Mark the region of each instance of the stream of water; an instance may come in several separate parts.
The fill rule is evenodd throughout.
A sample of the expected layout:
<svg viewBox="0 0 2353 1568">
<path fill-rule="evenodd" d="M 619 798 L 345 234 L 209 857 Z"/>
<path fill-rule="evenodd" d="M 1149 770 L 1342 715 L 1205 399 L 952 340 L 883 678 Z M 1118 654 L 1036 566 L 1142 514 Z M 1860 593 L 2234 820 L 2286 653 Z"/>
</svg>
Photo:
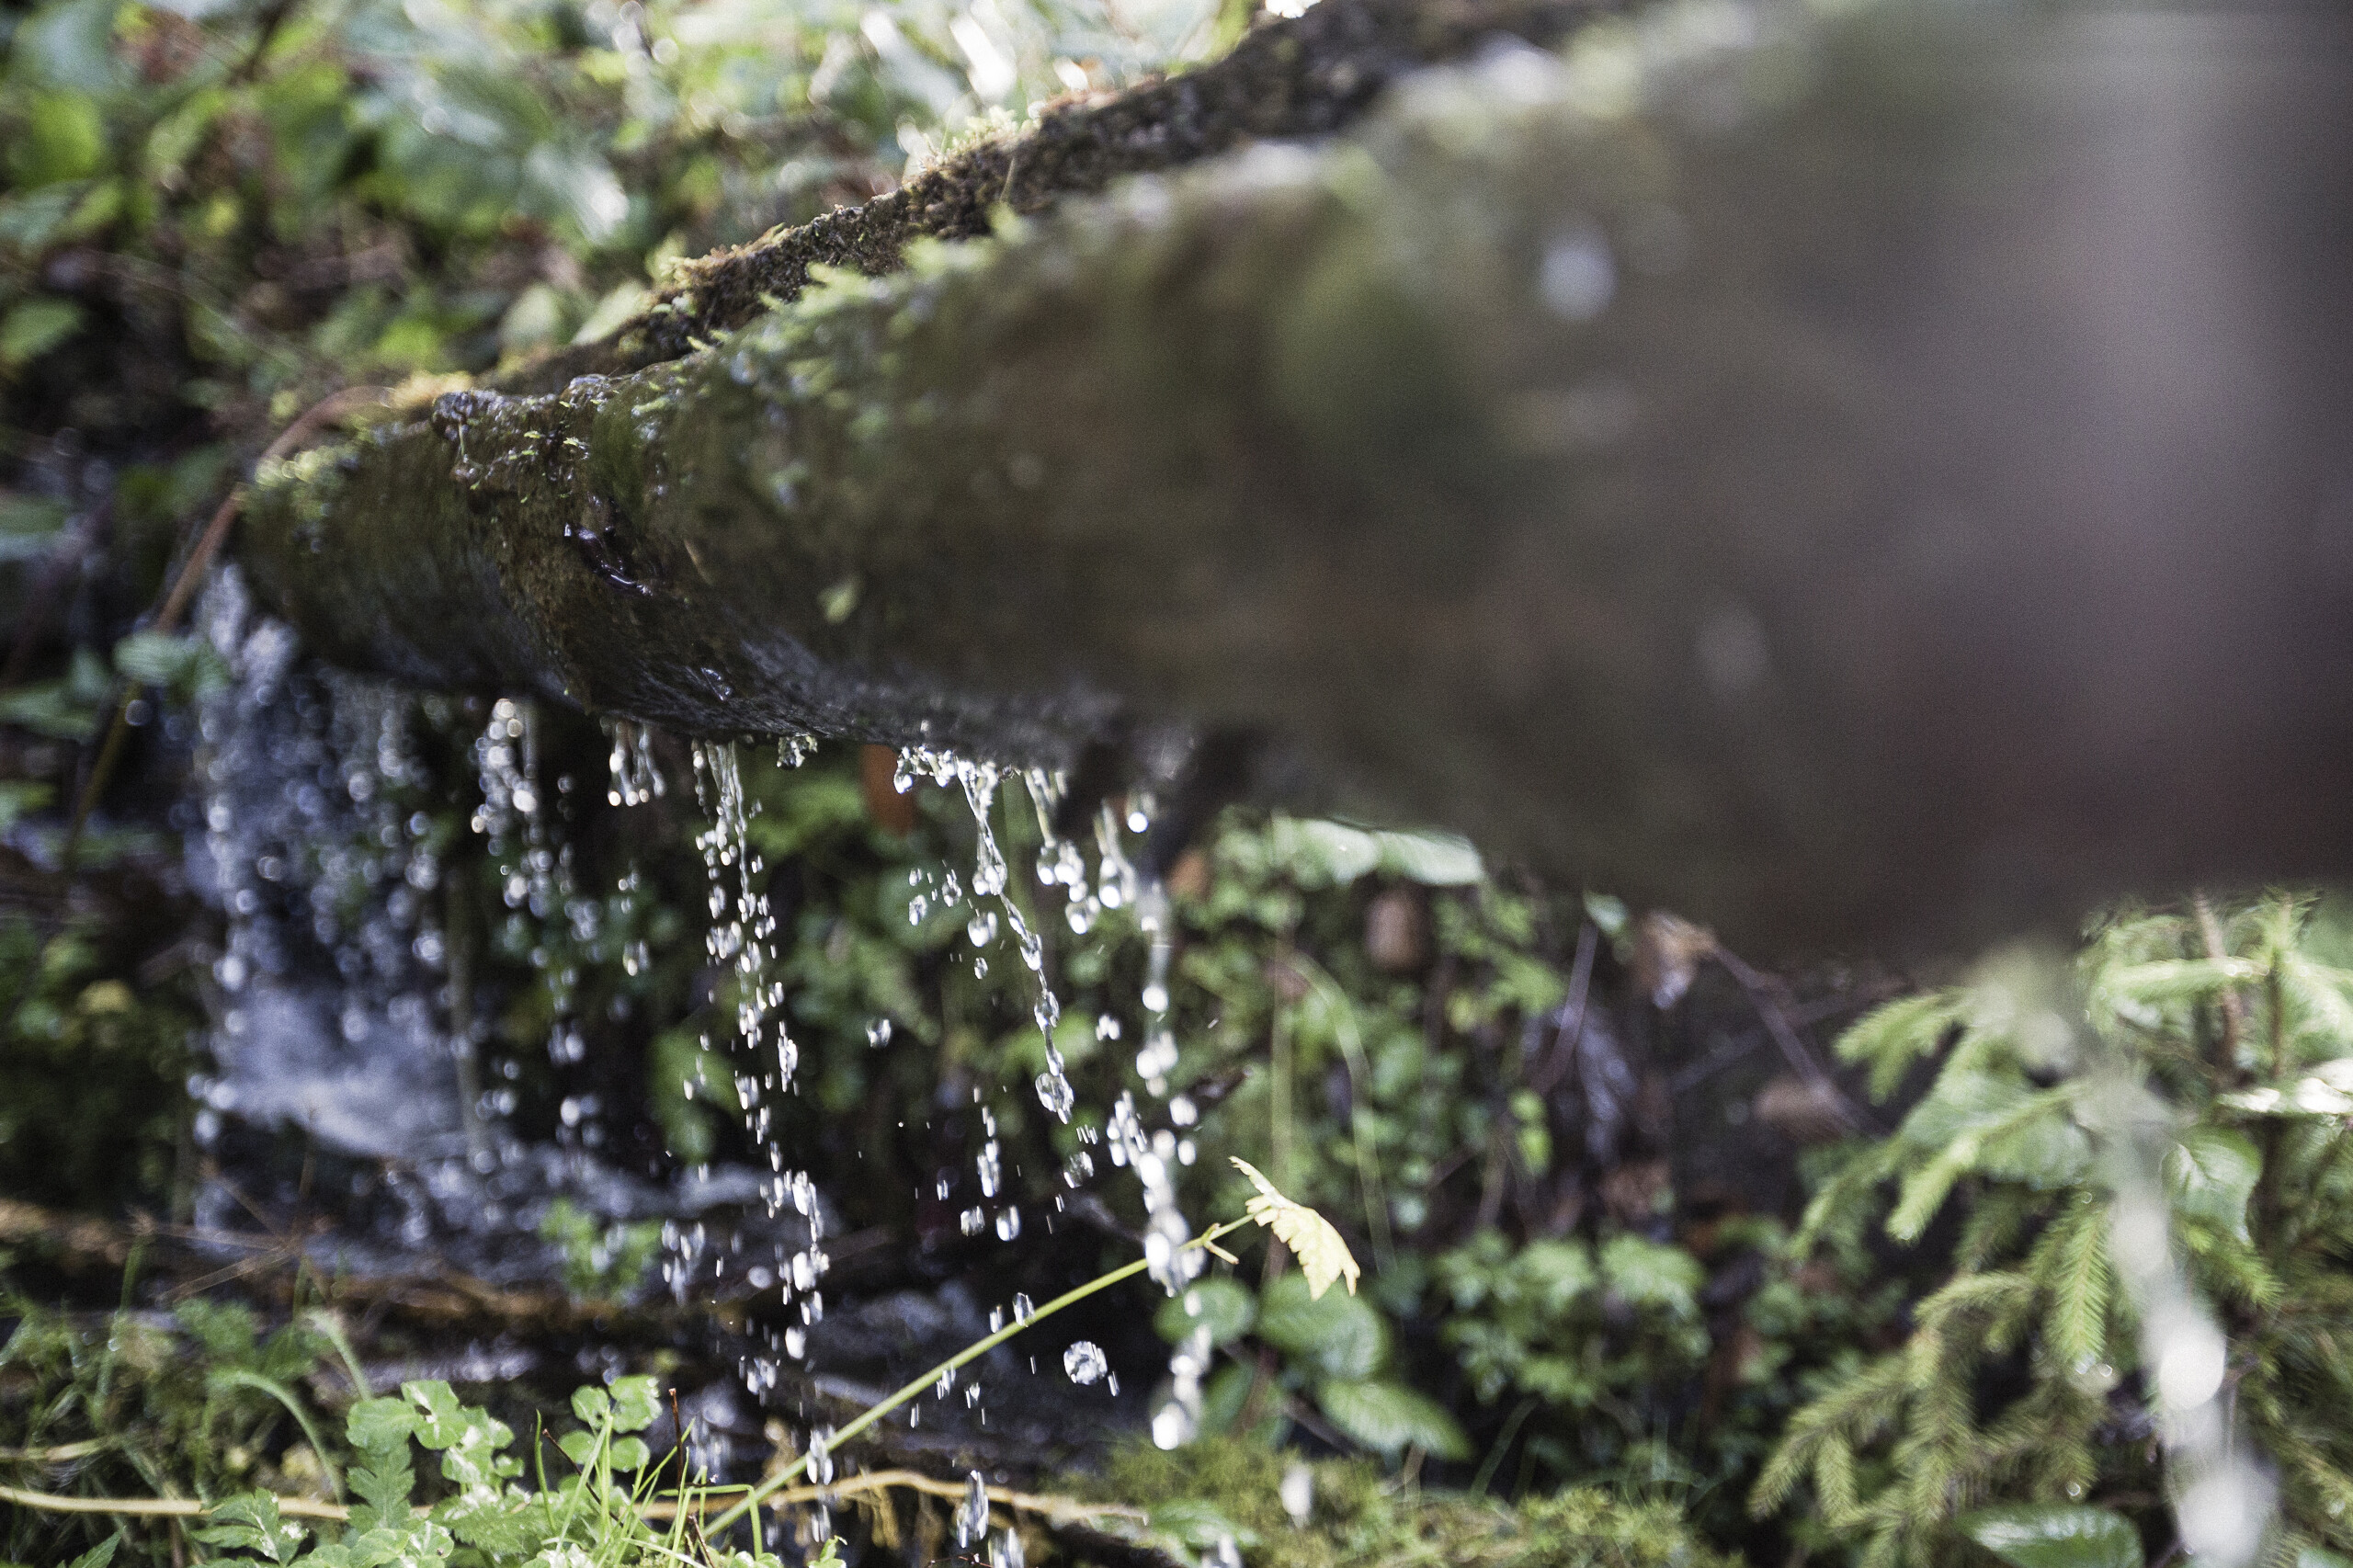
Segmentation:
<svg viewBox="0 0 2353 1568">
<path fill-rule="evenodd" d="M 605 891 L 586 887 L 564 803 L 599 781 L 549 774 L 532 705 L 506 698 L 486 704 L 463 757 L 464 835 L 448 835 L 449 779 L 436 777 L 416 737 L 464 724 L 464 705 L 325 670 L 304 658 L 291 631 L 255 608 L 231 570 L 207 595 L 201 626 L 234 678 L 201 712 L 198 769 L 205 832 L 191 848 L 195 881 L 219 902 L 227 937 L 213 969 L 212 1070 L 198 1082 L 199 1143 L 227 1173 L 239 1138 L 298 1130 L 318 1149 L 378 1173 L 390 1205 L 312 1244 L 341 1270 L 398 1272 L 422 1255 L 494 1283 L 546 1285 L 564 1266 L 544 1222 L 560 1201 L 608 1226 L 660 1223 L 659 1285 L 679 1304 L 758 1297 L 784 1309 L 780 1328 L 751 1328 L 737 1358 L 741 1402 L 781 1415 L 822 1478 L 839 1462 L 808 1400 L 845 1363 L 889 1359 L 892 1340 L 954 1345 L 1031 1311 L 1026 1295 L 990 1304 L 953 1283 L 932 1297 L 862 1301 L 826 1332 L 827 1241 L 839 1226 L 811 1157 L 790 1146 L 779 1108 L 804 1085 L 747 768 L 770 767 L 765 745 L 695 741 L 689 778 L 666 777 L 656 735 L 640 724 L 611 722 L 603 810 L 626 814 L 692 799 L 707 892 L 705 952 L 718 983 L 699 1060 L 723 1062 L 730 1084 L 682 1085 L 699 1103 L 737 1105 L 753 1163 L 691 1165 L 665 1184 L 611 1158 L 613 1108 L 584 1072 L 583 962 L 616 962 L 633 976 L 649 963 L 635 861 Z M 963 1235 L 1009 1245 L 1107 1180 L 1093 1148 L 1137 1183 L 1151 1276 L 1173 1295 L 1200 1270 L 1174 1171 L 1193 1162 L 1194 1106 L 1170 1092 L 1172 917 L 1165 892 L 1140 874 L 1128 846 L 1152 825 L 1148 797 L 1101 805 L 1086 844 L 1054 833 L 1067 781 L 1051 774 L 916 747 L 899 756 L 894 783 L 902 794 L 928 783 L 961 800 L 971 817 L 972 861 L 911 871 L 910 917 L 962 916 L 957 960 L 984 977 L 992 953 L 1017 955 L 1045 1064 L 1028 1084 L 975 1086 L 962 1107 L 975 1201 L 957 1216 Z M 1085 934 L 1115 909 L 1135 915 L 1147 943 L 1131 1080 L 1108 1106 L 1083 1107 L 1056 1038 L 1065 1012 L 1039 920 Z M 515 1127 L 519 1062 L 498 1048 L 483 955 L 528 953 L 540 989 L 548 1067 L 566 1084 L 551 1139 L 527 1139 Z M 1015 1342 L 907 1409 L 909 1429 L 954 1411 L 983 1428 L 1012 1381 L 1036 1377 L 1067 1392 L 1120 1389 L 1104 1350 L 1083 1340 L 1049 1356 Z M 1010 1096 L 1026 1096 L 1076 1136 L 1051 1198 L 1028 1201 L 1009 1180 L 999 1125 Z M 1148 1416 L 1154 1439 L 1172 1447 L 1194 1432 L 1208 1350 L 1205 1333 L 1178 1347 Z M 1000 833 L 1017 811 L 1035 818 L 1034 876 L 1017 880 Z M 476 932 L 452 881 L 484 874 L 504 913 Z M 226 1175 L 205 1185 L 199 1224 L 233 1225 L 243 1196 Z M 797 767 L 817 749 L 809 736 L 776 741 L 774 767 Z M 1117 1047 L 1123 1027 L 1108 1012 L 1091 1024 L 1095 1040 Z M 893 1021 L 876 1016 L 867 1040 L 888 1043 Z M 707 1462 L 725 1462 L 725 1442 L 697 1449 Z"/>
</svg>

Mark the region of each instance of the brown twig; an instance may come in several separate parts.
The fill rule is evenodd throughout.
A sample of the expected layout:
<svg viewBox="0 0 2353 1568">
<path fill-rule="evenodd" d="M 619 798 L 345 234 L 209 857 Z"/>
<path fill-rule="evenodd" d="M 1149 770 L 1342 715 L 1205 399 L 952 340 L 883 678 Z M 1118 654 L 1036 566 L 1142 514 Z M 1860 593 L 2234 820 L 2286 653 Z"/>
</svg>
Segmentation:
<svg viewBox="0 0 2353 1568">
<path fill-rule="evenodd" d="M 150 628 L 165 634 L 176 630 L 204 573 L 243 508 L 248 489 L 241 483 L 225 497 L 184 562 Z M 124 681 L 106 736 L 77 801 L 61 858 L 62 875 L 72 875 L 87 821 L 119 757 L 128 734 L 130 708 L 137 694 L 137 683 Z M 382 387 L 345 388 L 314 403 L 276 437 L 256 460 L 256 467 L 285 456 L 320 426 L 367 403 L 383 403 L 389 394 Z"/>
<path fill-rule="evenodd" d="M 1711 944 L 1710 954 L 1730 973 L 1749 999 L 1787 1062 L 1809 1086 L 1824 1096 L 1836 1117 L 1852 1132 L 1869 1132 L 1873 1129 L 1836 1083 L 1834 1078 L 1798 1035 L 1776 993 L 1776 983 L 1718 943 Z"/>
<path fill-rule="evenodd" d="M 1582 1040 L 1589 1006 L 1591 979 L 1597 950 L 1598 930 L 1589 920 L 1581 926 L 1568 998 L 1551 1053 L 1529 1085 L 1540 1097 L 1547 1097 L 1568 1074 Z"/>
</svg>

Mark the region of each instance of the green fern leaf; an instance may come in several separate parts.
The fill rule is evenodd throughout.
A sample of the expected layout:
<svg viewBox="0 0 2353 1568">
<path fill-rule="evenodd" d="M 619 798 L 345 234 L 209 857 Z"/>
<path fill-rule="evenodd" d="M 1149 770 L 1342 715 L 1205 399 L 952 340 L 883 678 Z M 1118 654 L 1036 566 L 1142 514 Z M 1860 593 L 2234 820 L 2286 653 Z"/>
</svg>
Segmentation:
<svg viewBox="0 0 2353 1568">
<path fill-rule="evenodd" d="M 1869 1092 L 1874 1100 L 1883 1100 L 1896 1089 L 1913 1063 L 1933 1054 L 1942 1044 L 1948 1032 L 1962 1017 L 1964 998 L 1960 991 L 1943 990 L 1893 1001 L 1873 1010 L 1850 1027 L 1837 1040 L 1834 1050 L 1843 1061 L 1870 1064 Z"/>
<path fill-rule="evenodd" d="M 2052 1305 L 2044 1322 L 2048 1343 L 2063 1369 L 2077 1369 L 2095 1366 L 2107 1357 L 2108 1316 L 2113 1276 L 2109 1251 L 2109 1214 L 2108 1204 L 2086 1201 L 2054 1226 L 2049 1258 Z"/>
</svg>

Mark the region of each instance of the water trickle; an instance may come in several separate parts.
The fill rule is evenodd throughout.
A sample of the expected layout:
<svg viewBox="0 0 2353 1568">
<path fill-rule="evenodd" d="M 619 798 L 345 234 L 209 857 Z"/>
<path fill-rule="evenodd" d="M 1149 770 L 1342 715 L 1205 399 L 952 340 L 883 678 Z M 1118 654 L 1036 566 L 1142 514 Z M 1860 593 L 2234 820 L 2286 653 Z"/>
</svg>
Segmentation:
<svg viewBox="0 0 2353 1568">
<path fill-rule="evenodd" d="M 976 1159 L 976 1168 L 983 1198 L 994 1198 L 997 1194 L 1001 1179 L 1001 1156 L 994 1115 L 984 1108 L 982 1115 L 985 1134 L 985 1141 Z"/>
<path fill-rule="evenodd" d="M 1076 1099 L 1063 1055 L 1051 1039 L 1063 1011 L 1046 968 L 1043 941 L 1026 919 L 1010 889 L 1007 865 L 991 819 L 1002 772 L 995 764 L 978 763 L 927 746 L 902 750 L 895 778 L 902 791 L 912 787 L 914 777 L 926 774 L 941 785 L 959 785 L 973 815 L 977 855 L 971 885 L 976 898 L 995 898 L 998 909 L 974 912 L 966 927 L 967 939 L 977 949 L 995 940 L 1001 927 L 1011 931 L 1024 964 L 1038 980 L 1039 993 L 1032 1017 L 1044 1038 L 1046 1067 L 1032 1085 L 1043 1108 L 1067 1124 Z M 1049 846 L 1054 846 L 1051 812 L 1061 787 L 1041 770 L 1031 768 L 1020 775 L 1038 815 L 1042 836 Z M 948 904 L 961 902 L 953 871 L 944 880 Z M 910 923 L 920 924 L 920 894 L 910 905 Z M 976 976 L 986 975 L 986 960 L 976 952 L 973 963 Z"/>
<path fill-rule="evenodd" d="M 295 1120 L 326 1144 L 367 1155 L 409 1159 L 489 1152 L 470 1031 L 444 1030 L 437 1001 L 449 957 L 438 897 L 444 874 L 425 806 L 428 777 L 411 749 L 419 704 L 391 687 L 304 665 L 291 630 L 253 610 L 238 573 L 221 571 L 199 603 L 199 630 L 233 677 L 206 700 L 197 719 L 195 774 L 202 797 L 202 835 L 190 865 L 191 881 L 217 899 L 225 917 L 224 948 L 213 964 L 213 1072 L 194 1080 L 199 1146 L 210 1145 L 226 1114 L 262 1125 Z"/>
<path fill-rule="evenodd" d="M 812 1430 L 809 1436 L 807 1455 L 808 1462 L 807 1473 L 813 1483 L 819 1486 L 828 1485 L 835 1478 L 835 1464 L 830 1451 L 833 1431 L 832 1427 L 820 1427 Z"/>
<path fill-rule="evenodd" d="M 631 722 L 608 719 L 601 723 L 612 744 L 608 764 L 609 778 L 607 801 L 611 805 L 631 807 L 646 804 L 666 793 L 666 782 L 654 755 L 652 727 Z"/>
<path fill-rule="evenodd" d="M 973 1471 L 969 1472 L 968 1486 L 955 1517 L 955 1533 L 959 1551 L 964 1550 L 985 1535 L 988 1523 L 988 1499 L 981 1471 Z"/>
<path fill-rule="evenodd" d="M 696 797 L 710 819 L 710 826 L 696 837 L 709 876 L 710 925 L 706 945 L 712 960 L 733 971 L 736 1036 L 743 1045 L 756 1051 L 769 1040 L 772 1023 L 782 1087 L 790 1090 L 799 1053 L 782 1022 L 783 986 L 772 974 L 776 924 L 763 884 L 766 866 L 750 835 L 750 820 L 758 809 L 746 796 L 736 747 L 731 743 L 695 743 Z"/>
</svg>

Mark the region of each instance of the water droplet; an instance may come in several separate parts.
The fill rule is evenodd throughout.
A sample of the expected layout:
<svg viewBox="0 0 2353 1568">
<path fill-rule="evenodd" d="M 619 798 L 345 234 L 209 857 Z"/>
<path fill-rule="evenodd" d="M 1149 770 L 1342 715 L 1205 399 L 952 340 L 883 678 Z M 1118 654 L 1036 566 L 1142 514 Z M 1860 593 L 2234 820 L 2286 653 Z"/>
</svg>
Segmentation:
<svg viewBox="0 0 2353 1568">
<path fill-rule="evenodd" d="M 835 1477 L 835 1465 L 829 1449 L 833 1434 L 831 1428 L 818 1428 L 811 1432 L 808 1442 L 808 1476 L 813 1483 L 820 1486 L 829 1484 Z"/>
<path fill-rule="evenodd" d="M 988 1526 L 988 1500 L 983 1477 L 977 1470 L 969 1472 L 967 1490 L 955 1517 L 955 1534 L 960 1551 L 983 1537 Z"/>
<path fill-rule="evenodd" d="M 1108 1370 L 1108 1358 L 1094 1342 L 1082 1340 L 1072 1345 L 1065 1351 L 1063 1364 L 1066 1374 L 1074 1383 L 1083 1386 L 1089 1386 L 1101 1380 Z"/>
</svg>

